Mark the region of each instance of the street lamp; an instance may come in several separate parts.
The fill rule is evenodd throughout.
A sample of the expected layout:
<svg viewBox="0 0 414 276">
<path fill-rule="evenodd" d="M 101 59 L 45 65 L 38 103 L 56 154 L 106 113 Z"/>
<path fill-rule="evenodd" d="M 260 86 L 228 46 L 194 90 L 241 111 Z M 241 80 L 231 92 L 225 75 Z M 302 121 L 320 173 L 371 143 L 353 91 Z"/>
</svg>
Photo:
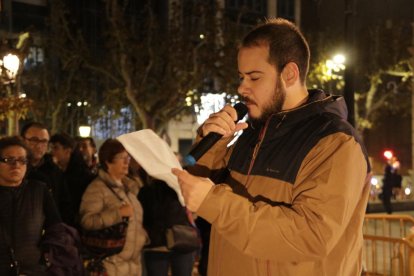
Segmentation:
<svg viewBox="0 0 414 276">
<path fill-rule="evenodd" d="M 9 52 L 8 54 L 4 56 L 0 62 L 1 68 L 0 74 L 3 78 L 3 83 L 6 84 L 9 92 L 9 97 L 14 98 L 13 101 L 14 102 L 18 101 L 19 95 L 18 77 L 18 73 L 20 68 L 20 60 L 18 56 Z M 19 127 L 18 123 L 19 117 L 17 110 L 13 110 L 11 116 L 8 117 L 8 135 L 17 135 L 19 131 Z"/>
<path fill-rule="evenodd" d="M 340 72 L 344 70 L 345 70 L 346 66 L 345 65 L 346 57 L 342 54 L 337 54 L 333 56 L 332 59 L 328 59 L 326 62 L 327 70 L 328 70 L 327 74 L 334 79 L 343 79 L 343 77 L 338 73 Z"/>
<path fill-rule="evenodd" d="M 91 130 L 91 126 L 87 125 L 83 125 L 79 126 L 79 133 L 80 137 L 90 137 Z"/>
<path fill-rule="evenodd" d="M 334 63 L 338 65 L 341 70 L 344 70 L 345 68 L 346 59 L 345 55 L 339 53 L 334 56 L 333 55 L 333 59 Z"/>
<path fill-rule="evenodd" d="M 77 107 L 76 110 L 76 126 L 78 129 L 80 137 L 90 137 L 91 131 L 91 127 L 89 124 L 89 120 L 87 114 L 87 110 L 86 110 L 89 104 L 86 100 L 79 100 L 75 103 Z"/>
<path fill-rule="evenodd" d="M 345 61 L 346 63 L 346 57 L 342 54 L 335 54 L 331 59 L 327 59 L 325 63 L 323 74 L 323 78 L 327 85 L 329 90 L 332 93 L 340 93 L 344 94 L 342 92 L 344 85 L 344 72 L 346 68 Z"/>
<path fill-rule="evenodd" d="M 5 55 L 2 60 L 2 64 L 6 72 L 5 72 L 8 78 L 11 83 L 15 82 L 16 78 L 20 65 L 20 61 L 18 56 L 10 53 L 6 55 Z"/>
</svg>

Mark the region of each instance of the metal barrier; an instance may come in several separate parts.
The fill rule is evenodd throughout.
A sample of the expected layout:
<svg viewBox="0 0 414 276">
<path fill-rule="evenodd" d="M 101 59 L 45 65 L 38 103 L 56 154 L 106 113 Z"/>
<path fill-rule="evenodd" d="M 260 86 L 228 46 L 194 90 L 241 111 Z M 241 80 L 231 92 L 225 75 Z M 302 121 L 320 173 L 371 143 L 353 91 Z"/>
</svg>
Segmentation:
<svg viewBox="0 0 414 276">
<path fill-rule="evenodd" d="M 364 268 L 363 275 L 402 276 L 414 276 L 414 233 L 412 233 L 414 226 L 414 217 L 407 215 L 389 215 L 367 214 L 365 217 L 363 229 L 364 237 L 364 247 L 363 256 Z"/>
</svg>

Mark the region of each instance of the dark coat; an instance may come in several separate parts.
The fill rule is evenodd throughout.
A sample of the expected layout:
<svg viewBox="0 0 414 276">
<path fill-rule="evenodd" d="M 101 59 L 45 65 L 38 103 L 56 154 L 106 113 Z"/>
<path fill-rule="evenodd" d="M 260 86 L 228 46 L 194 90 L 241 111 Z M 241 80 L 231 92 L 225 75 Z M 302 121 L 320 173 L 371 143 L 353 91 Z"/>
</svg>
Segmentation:
<svg viewBox="0 0 414 276">
<path fill-rule="evenodd" d="M 83 267 L 83 263 L 80 254 L 81 243 L 79 235 L 76 229 L 63 223 L 58 223 L 48 228 L 45 233 L 42 243 L 43 250 L 47 255 L 48 268 L 46 272 L 50 275 L 60 276 L 80 276 L 84 274 Z"/>
<path fill-rule="evenodd" d="M 141 188 L 139 193 L 138 198 L 143 208 L 143 224 L 149 236 L 151 243 L 146 247 L 151 247 L 166 246 L 166 239 L 165 235 L 166 229 L 176 224 L 183 225 L 190 225 L 186 212 L 186 209 L 179 203 L 177 195 L 175 191 L 162 181 L 156 180 L 149 184 L 145 184 L 143 188 Z"/>
<path fill-rule="evenodd" d="M 77 218 L 79 215 L 79 210 L 83 194 L 88 186 L 97 175 L 92 174 L 89 169 L 80 152 L 75 150 L 72 154 L 67 168 L 63 173 L 65 182 L 71 198 L 72 202 L 72 211 Z M 80 222 L 76 218 L 74 223 L 70 225 L 74 226 L 79 229 L 78 223 Z"/>
<path fill-rule="evenodd" d="M 402 178 L 400 174 L 398 174 L 398 171 L 394 169 L 391 165 L 388 164 L 385 168 L 384 172 L 383 185 L 382 190 L 383 188 L 383 195 L 387 196 L 391 196 L 393 188 L 401 188 L 402 180 Z"/>
<path fill-rule="evenodd" d="M 52 194 L 58 209 L 62 218 L 63 222 L 71 224 L 73 223 L 75 215 L 73 211 L 71 198 L 68 189 L 64 180 L 64 174 L 59 168 L 53 161 L 50 155 L 45 155 L 43 159 L 41 164 L 37 167 L 29 167 L 27 178 L 39 181 L 45 183 L 47 187 Z"/>
<path fill-rule="evenodd" d="M 60 217 L 52 197 L 47 188 L 43 183 L 24 180 L 20 186 L 14 187 L 10 187 L 0 186 L 0 275 L 8 275 L 10 260 L 10 252 L 9 248 L 13 246 L 15 253 L 15 258 L 19 263 L 21 268 L 20 272 L 30 275 L 41 275 L 45 267 L 41 264 L 42 254 L 39 245 L 42 235 L 42 230 L 61 221 Z"/>
</svg>

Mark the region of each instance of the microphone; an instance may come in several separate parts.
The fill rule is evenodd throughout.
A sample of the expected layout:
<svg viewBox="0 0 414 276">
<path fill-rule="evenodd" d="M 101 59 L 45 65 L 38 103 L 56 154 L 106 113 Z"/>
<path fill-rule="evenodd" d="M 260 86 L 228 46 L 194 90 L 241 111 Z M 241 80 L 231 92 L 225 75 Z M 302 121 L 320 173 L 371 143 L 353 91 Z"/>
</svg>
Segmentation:
<svg viewBox="0 0 414 276">
<path fill-rule="evenodd" d="M 211 132 L 206 136 L 192 149 L 188 155 L 184 157 L 184 163 L 188 165 L 195 165 L 196 161 L 202 156 L 217 142 L 221 139 L 223 135 L 213 132 Z M 234 122 L 237 122 L 243 118 L 247 113 L 248 109 L 243 103 L 240 102 L 234 105 L 234 107 L 236 109 L 237 115 L 237 120 Z"/>
</svg>

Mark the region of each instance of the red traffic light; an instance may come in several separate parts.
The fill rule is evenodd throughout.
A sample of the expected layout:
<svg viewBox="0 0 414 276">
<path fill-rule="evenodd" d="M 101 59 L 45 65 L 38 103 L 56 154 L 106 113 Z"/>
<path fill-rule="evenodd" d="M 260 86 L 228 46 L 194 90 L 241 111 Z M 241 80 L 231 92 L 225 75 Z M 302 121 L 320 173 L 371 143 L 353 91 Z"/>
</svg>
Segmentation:
<svg viewBox="0 0 414 276">
<path fill-rule="evenodd" d="M 394 155 L 392 151 L 390 150 L 386 150 L 383 152 L 383 156 L 388 160 L 391 159 Z"/>
</svg>

